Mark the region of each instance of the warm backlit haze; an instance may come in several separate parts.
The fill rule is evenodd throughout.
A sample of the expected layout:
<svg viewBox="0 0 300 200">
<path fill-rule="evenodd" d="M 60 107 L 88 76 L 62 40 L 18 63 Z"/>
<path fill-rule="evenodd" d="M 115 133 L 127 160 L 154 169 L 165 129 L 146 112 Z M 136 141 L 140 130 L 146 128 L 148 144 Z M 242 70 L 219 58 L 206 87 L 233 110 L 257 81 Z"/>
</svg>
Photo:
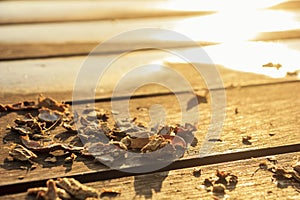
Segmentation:
<svg viewBox="0 0 300 200">
<path fill-rule="evenodd" d="M 262 74 L 276 78 L 281 77 L 285 77 L 288 72 L 294 72 L 300 69 L 300 47 L 290 46 L 288 41 L 275 34 L 279 32 L 285 33 L 285 37 L 289 38 L 289 32 L 296 30 L 300 30 L 300 15 L 298 10 L 286 11 L 278 9 L 266 9 L 284 1 L 244 1 L 232 0 L 225 3 L 220 3 L 220 1 L 204 1 L 194 2 L 194 9 L 204 8 L 210 10 L 216 11 L 216 13 L 201 17 L 196 17 L 182 20 L 178 22 L 174 29 L 175 30 L 184 34 L 196 41 L 208 41 L 220 43 L 216 45 L 205 47 L 203 48 L 215 64 L 219 64 L 231 69 Z M 173 56 L 165 60 L 170 66 L 173 63 L 186 63 L 177 57 Z M 262 33 L 271 38 L 276 38 L 276 41 L 256 41 Z M 171 5 L 176 9 L 192 9 L 186 7 L 175 0 Z M 267 63 L 280 64 L 282 67 L 278 69 L 275 68 L 261 67 Z M 200 58 L 197 60 L 193 60 L 192 62 L 204 63 Z M 193 53 L 193 49 L 188 49 L 189 53 Z M 300 41 L 295 40 L 296 43 Z"/>
</svg>

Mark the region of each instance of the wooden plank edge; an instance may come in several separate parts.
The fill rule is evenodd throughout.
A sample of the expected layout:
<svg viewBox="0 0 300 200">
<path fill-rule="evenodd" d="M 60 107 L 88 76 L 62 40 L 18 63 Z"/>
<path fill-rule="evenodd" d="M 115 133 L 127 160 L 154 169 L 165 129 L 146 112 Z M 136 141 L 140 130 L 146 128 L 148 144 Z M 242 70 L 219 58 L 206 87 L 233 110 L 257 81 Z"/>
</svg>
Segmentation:
<svg viewBox="0 0 300 200">
<path fill-rule="evenodd" d="M 190 93 L 187 91 L 177 91 L 175 92 L 166 92 L 143 94 L 136 94 L 132 96 L 118 96 L 113 98 L 109 97 L 97 97 L 94 99 L 85 99 L 73 101 L 71 100 L 66 100 L 65 103 L 68 104 L 76 104 L 74 105 L 93 103 L 106 102 L 124 100 L 129 98 L 134 99 L 140 99 L 144 98 L 153 97 L 166 96 L 175 94 L 176 95 Z M 266 83 L 253 84 L 238 86 L 230 86 L 222 88 L 212 88 L 211 91 L 228 90 L 238 88 L 248 88 L 264 86 L 278 85 L 294 83 L 300 83 L 300 80 L 285 80 L 287 81 L 282 81 Z M 196 88 L 199 89 L 201 88 Z"/>
<path fill-rule="evenodd" d="M 59 19 L 38 19 L 26 20 L 12 21 L 4 22 L 0 21 L 0 26 L 8 26 L 19 25 L 40 24 L 60 23 L 73 22 L 84 22 L 103 21 L 112 20 L 133 19 L 137 19 L 158 18 L 178 17 L 195 16 L 203 16 L 213 14 L 217 12 L 211 11 L 173 11 L 169 10 L 171 11 L 163 11 L 154 15 L 153 14 L 148 12 L 142 13 L 138 13 L 131 15 L 126 15 L 126 17 L 123 13 L 117 14 L 114 16 L 93 17 L 81 18 L 66 19 L 62 17 Z"/>
<path fill-rule="evenodd" d="M 158 170 L 142 174 L 150 174 L 156 172 L 161 172 L 180 169 L 199 166 L 203 166 L 208 165 L 247 159 L 256 158 L 275 155 L 288 153 L 299 152 L 300 150 L 300 142 L 299 144 L 295 144 L 259 149 L 252 149 L 244 151 L 227 153 L 221 154 L 216 154 L 203 157 L 198 156 L 194 156 L 179 160 L 178 160 L 163 168 Z M 107 170 L 104 170 L 92 172 L 82 173 L 71 175 L 66 177 L 70 178 L 74 178 L 83 183 L 119 178 L 137 175 L 142 175 L 139 173 L 130 173 L 122 171 L 115 169 L 111 169 Z M 46 183 L 47 179 L 42 179 L 37 181 L 22 182 L 6 185 L 0 185 L 0 196 L 25 192 L 28 188 L 37 187 L 43 187 Z M 141 171 L 142 168 L 144 172 L 146 167 L 150 170 L 157 165 L 148 165 L 146 166 L 140 166 L 128 168 L 127 171 Z M 52 178 L 58 178 L 57 176 Z"/>
<path fill-rule="evenodd" d="M 97 95 L 95 99 L 85 99 L 73 101 L 70 97 L 70 95 L 71 97 L 73 92 L 71 91 L 65 91 L 67 92 L 51 93 L 43 93 L 43 95 L 50 96 L 54 98 L 63 96 L 63 98 L 58 98 L 60 99 L 65 103 L 70 105 L 75 104 L 73 105 L 78 105 L 92 103 L 108 102 L 113 101 L 118 101 L 128 99 L 128 98 L 133 99 L 142 99 L 142 98 L 166 96 L 177 94 L 186 94 L 189 92 L 187 91 L 181 91 L 169 92 L 147 93 L 135 94 L 131 96 L 117 96 L 113 98 L 112 99 L 111 94 L 107 93 L 101 96 Z M 214 88 L 210 90 L 212 91 L 216 91 L 225 89 L 226 90 L 230 90 L 240 88 L 240 89 L 245 88 L 249 88 L 265 86 L 280 85 L 285 84 L 300 83 L 300 80 L 296 79 L 297 80 L 291 80 L 281 81 L 266 83 L 253 84 L 236 86 L 229 86 L 222 88 Z M 24 99 L 28 98 L 32 99 L 32 97 L 37 97 L 42 93 L 29 93 L 27 94 L 21 95 L 20 94 L 18 99 Z M 10 96 L 14 96 L 18 94 L 12 93 L 0 93 L 0 97 L 3 98 Z M 197 89 L 203 89 L 201 88 L 194 88 Z M 15 102 L 9 102 L 12 103 L 17 103 Z"/>
<path fill-rule="evenodd" d="M 67 43 L 61 44 L 57 43 L 51 44 L 12 44 L 0 43 L 0 62 L 16 61 L 25 60 L 49 59 L 56 58 L 63 58 L 83 56 L 88 56 L 92 52 L 94 48 L 95 48 L 102 43 L 98 42 L 84 43 L 79 42 L 77 43 Z M 97 53 L 93 53 L 93 55 L 111 55 L 120 53 L 126 51 L 127 45 L 123 45 L 125 49 L 120 49 L 121 44 L 115 44 L 110 47 L 106 47 L 106 52 Z M 166 48 L 187 48 L 191 47 L 182 42 L 178 42 L 174 41 L 167 44 L 160 44 L 161 47 Z M 202 47 L 220 44 L 216 42 L 198 41 L 197 44 Z M 145 51 L 150 51 L 154 50 L 150 48 L 148 49 L 141 49 L 135 50 L 140 52 Z M 13 52 L 23 52 L 19 54 L 17 53 L 10 53 Z"/>
</svg>

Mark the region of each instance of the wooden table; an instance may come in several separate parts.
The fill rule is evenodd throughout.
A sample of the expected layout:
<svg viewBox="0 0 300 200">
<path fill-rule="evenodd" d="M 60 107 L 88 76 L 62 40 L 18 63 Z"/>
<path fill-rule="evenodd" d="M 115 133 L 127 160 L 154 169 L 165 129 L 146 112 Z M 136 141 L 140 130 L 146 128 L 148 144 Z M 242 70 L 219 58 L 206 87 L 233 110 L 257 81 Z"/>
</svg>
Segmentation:
<svg viewBox="0 0 300 200">
<path fill-rule="evenodd" d="M 48 179 L 62 177 L 73 177 L 85 184 L 100 190 L 104 188 L 118 190 L 122 193 L 115 199 L 209 199 L 213 198 L 246 199 L 299 199 L 300 182 L 275 180 L 273 174 L 266 170 L 257 170 L 261 162 L 268 162 L 267 158 L 274 155 L 280 165 L 290 168 L 300 155 L 300 108 L 300 83 L 296 76 L 275 79 L 261 75 L 231 70 L 218 65 L 217 67 L 223 80 L 226 96 L 226 105 L 225 109 L 226 117 L 219 140 L 212 141 L 213 147 L 211 154 L 202 158 L 198 155 L 211 121 L 211 98 L 207 97 L 207 102 L 198 104 L 201 116 L 195 136 L 199 142 L 189 148 L 183 158 L 158 171 L 150 172 L 146 174 L 133 174 L 111 169 L 80 155 L 72 164 L 65 164 L 63 160 L 53 163 L 47 163 L 41 157 L 37 168 L 29 172 L 20 168 L 24 163 L 7 160 L 10 144 L 16 141 L 16 136 L 6 129 L 7 125 L 11 125 L 16 117 L 22 116 L 24 112 L 0 113 L 0 137 L 1 141 L 0 160 L 0 199 L 30 199 L 26 194 L 27 188 L 44 186 Z M 214 10 L 178 11 L 157 7 L 161 2 L 136 2 L 141 10 L 134 9 L 116 1 L 114 5 L 115 12 L 107 12 L 111 8 L 111 3 L 100 1 L 81 2 L 77 1 L 54 2 L 46 1 L 35 2 L 19 1 L 2 1 L 0 5 L 0 10 L 6 10 L 0 16 L 0 59 L 1 81 L 0 103 L 4 104 L 28 100 L 36 100 L 39 92 L 61 101 L 72 103 L 72 91 L 78 70 L 89 52 L 100 42 L 121 31 L 150 26 L 156 27 L 171 28 L 178 20 L 210 14 Z M 161 104 L 168 113 L 166 122 L 174 124 L 179 122 L 181 110 L 177 100 L 173 93 L 162 87 L 149 87 L 141 87 L 131 98 L 129 108 L 131 115 L 142 121 L 149 122 L 148 109 L 154 104 Z M 96 107 L 111 110 L 110 98 L 114 82 L 119 79 L 124 71 L 131 69 L 132 65 L 141 65 L 165 59 L 167 54 L 157 50 L 135 51 L 127 57 L 114 64 L 120 68 L 120 74 L 111 73 L 103 79 L 103 86 L 96 95 Z M 205 179 L 215 175 L 216 170 L 223 170 L 238 176 L 238 182 L 236 187 L 219 196 L 205 190 L 203 184 Z M 204 81 L 195 70 L 185 65 L 172 63 L 171 68 L 176 70 L 189 81 L 196 91 L 207 87 Z M 279 34 L 275 31 L 257 39 L 270 39 L 299 38 L 299 28 L 284 34 Z M 99 60 L 116 56 L 118 52 L 117 46 L 112 45 L 105 55 L 98 55 Z M 180 46 L 174 41 L 165 44 L 170 48 L 190 49 L 188 47 Z M 251 135 L 251 145 L 243 144 L 242 138 Z M 298 2 L 287 2 L 280 6 L 288 9 Z M 216 44 L 217 41 L 199 41 L 203 46 Z M 198 177 L 192 173 L 200 168 L 202 174 Z M 116 101 L 122 105 L 126 101 L 121 98 Z M 291 40 L 280 40 L 283 44 Z M 153 43 L 160 41 L 153 39 Z"/>
</svg>

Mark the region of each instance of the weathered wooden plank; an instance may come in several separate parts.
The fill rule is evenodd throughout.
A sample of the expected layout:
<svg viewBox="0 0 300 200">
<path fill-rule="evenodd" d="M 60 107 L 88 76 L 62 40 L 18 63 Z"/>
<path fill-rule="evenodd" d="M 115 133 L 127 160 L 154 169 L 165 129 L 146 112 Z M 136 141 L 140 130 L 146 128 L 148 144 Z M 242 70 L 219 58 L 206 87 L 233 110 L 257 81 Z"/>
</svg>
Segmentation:
<svg viewBox="0 0 300 200">
<path fill-rule="evenodd" d="M 37 2 L 29 1 L 2 1 L 0 4 L 0 24 L 10 24 L 33 23 L 61 22 L 72 21 L 84 21 L 95 20 L 112 19 L 133 18 L 156 17 L 163 16 L 186 15 L 198 14 L 198 15 L 211 13 L 211 12 L 198 10 L 191 5 L 189 9 L 183 10 L 179 8 L 172 7 L 171 2 L 161 1 L 88 1 L 41 1 Z"/>
<path fill-rule="evenodd" d="M 58 43 L 38 44 L 0 44 L 0 61 L 12 61 L 23 60 L 53 58 L 58 58 L 82 56 L 88 56 L 101 42 L 78 42 L 75 41 L 62 44 Z M 106 49 L 105 55 L 111 54 L 115 54 L 120 52 L 120 50 L 131 50 L 134 45 L 138 46 L 138 44 L 130 44 L 133 46 L 128 46 L 127 44 L 121 43 L 119 44 L 111 44 L 105 47 Z M 169 43 L 165 43 L 163 46 L 166 48 L 175 48 L 180 47 L 184 48 L 188 46 L 181 42 L 171 42 Z M 207 46 L 216 44 L 217 43 L 209 42 L 202 41 L 197 43 L 201 46 Z M 159 41 L 152 41 L 155 42 L 151 45 L 162 45 Z"/>
<path fill-rule="evenodd" d="M 225 35 L 224 25 L 218 22 L 225 18 L 231 21 L 230 15 L 216 14 L 206 16 L 153 18 L 137 19 L 107 20 L 101 21 L 79 22 L 59 23 L 15 25 L 1 26 L 0 46 L 1 60 L 17 58 L 50 57 L 57 56 L 60 54 L 66 56 L 87 54 L 89 49 L 94 45 L 98 44 L 120 33 L 132 30 L 152 27 L 157 28 L 169 29 L 183 34 L 201 44 L 209 44 L 221 42 L 240 40 L 273 40 L 299 38 L 300 34 L 297 20 L 298 12 L 290 13 L 296 17 L 292 18 L 281 13 L 271 13 L 281 20 L 277 24 L 271 23 L 274 18 L 268 18 L 269 14 L 262 11 L 261 14 L 253 13 L 258 17 L 262 15 L 261 23 L 258 27 L 254 27 L 250 30 L 248 23 L 254 23 L 252 18 L 247 18 L 247 16 L 243 16 L 247 23 L 234 25 L 228 24 L 230 28 L 226 29 Z M 151 35 L 147 39 L 150 44 L 163 43 L 167 47 L 171 46 L 175 47 L 183 44 L 171 37 Z M 141 34 L 125 41 L 118 45 L 111 45 L 108 51 L 118 51 L 120 46 L 125 47 L 129 44 L 133 45 L 145 40 Z M 241 34 L 240 29 L 248 30 Z M 80 47 L 81 44 L 83 46 L 74 51 L 74 47 Z M 214 23 L 214 27 L 209 25 Z M 60 49 L 61 45 L 65 47 Z M 255 23 L 259 20 L 258 18 Z"/>
<path fill-rule="evenodd" d="M 0 85 L 0 89 L 1 93 L 29 94 L 30 93 L 45 93 L 68 92 L 69 96 L 67 100 L 71 99 L 71 93 L 74 87 L 79 70 L 84 66 L 84 61 L 89 57 L 82 56 L 78 57 L 43 59 L 0 62 L 0 70 L 1 74 Z M 156 63 L 161 66 L 166 65 L 175 70 L 191 83 L 194 88 L 199 89 L 205 87 L 205 82 L 199 73 L 191 65 L 172 63 L 168 64 L 162 62 L 173 55 L 167 52 L 158 50 L 150 50 L 148 51 L 138 51 L 132 52 L 119 58 L 109 66 L 100 66 L 99 69 L 108 68 L 101 80 L 97 88 L 97 94 L 100 96 L 109 96 L 113 90 L 115 85 L 121 78 L 121 77 L 134 68 L 153 63 Z M 262 75 L 250 73 L 239 72 L 227 69 L 220 66 L 217 66 L 224 83 L 224 87 L 239 86 L 279 82 L 283 81 L 296 80 L 298 76 L 280 78 L 276 79 Z M 131 85 L 136 87 L 135 80 L 146 78 L 148 80 L 152 79 L 152 82 L 160 82 L 162 76 L 170 76 L 168 72 L 159 67 L 152 68 L 149 65 L 149 71 L 142 73 L 132 75 Z M 112 59 L 118 57 L 117 53 L 116 54 L 100 55 L 96 57 L 98 62 L 101 63 L 108 59 Z M 274 68 L 269 70 L 275 73 L 286 70 L 285 66 L 278 70 Z M 154 93 L 153 90 L 143 90 L 138 93 Z M 155 90 L 157 92 L 163 92 L 168 90 L 161 87 Z M 84 83 L 92 87 L 92 81 Z M 259 69 L 259 65 L 252 68 Z M 182 90 L 179 86 L 177 86 L 178 90 Z M 128 83 L 128 88 L 131 86 Z M 247 63 L 248 61 L 242 61 Z"/>
<path fill-rule="evenodd" d="M 0 23 L 3 24 L 28 23 L 50 22 L 67 21 L 90 20 L 104 19 L 127 18 L 149 17 L 158 16 L 184 15 L 187 14 L 201 14 L 213 11 L 221 11 L 225 8 L 221 4 L 213 2 L 211 4 L 204 1 L 191 1 L 187 4 L 181 1 L 164 1 L 160 0 L 152 1 L 129 1 L 131 0 L 123 1 L 118 0 L 110 1 L 90 1 L 82 2 L 74 0 L 68 1 L 20 1 L 14 0 L 16 1 L 2 1 L 0 4 L 1 15 L 0 13 Z M 266 8 L 272 6 L 275 8 L 281 8 L 285 9 L 291 7 L 295 8 L 298 2 L 290 1 L 286 1 L 281 4 L 277 5 L 277 2 L 258 2 L 261 4 L 256 4 L 257 9 Z M 236 7 L 240 7 L 239 2 L 234 2 Z M 233 3 L 230 1 L 222 3 L 226 4 Z M 133 6 L 127 6 L 129 5 L 135 5 Z"/>
<path fill-rule="evenodd" d="M 300 114 L 298 108 L 300 103 L 299 99 L 299 83 L 285 83 L 287 84 L 270 85 L 255 87 L 247 87 L 227 89 L 227 97 L 226 118 L 221 136 L 219 141 L 210 141 L 211 145 L 215 145 L 210 153 L 216 153 L 235 152 L 248 149 L 257 149 L 265 147 L 273 147 L 299 143 L 299 133 L 298 135 Z M 15 136 L 10 134 L 5 128 L 7 124 L 12 124 L 15 117 L 22 113 L 11 113 L 0 118 L 0 130 L 1 134 L 0 138 L 5 144 L 1 145 L 0 158 L 1 164 L 0 173 L 2 178 L 1 184 L 9 184 L 19 182 L 33 181 L 40 179 L 40 174 L 44 174 L 43 179 L 46 178 L 71 175 L 104 169 L 102 165 L 98 165 L 89 160 L 80 157 L 73 163 L 72 167 L 64 164 L 63 159 L 56 164 L 49 164 L 42 161 L 40 165 L 34 170 L 26 174 L 26 171 L 20 169 L 21 163 L 17 164 L 6 160 L 11 142 L 16 141 Z M 163 106 L 167 114 L 166 118 L 167 123 L 174 124 L 181 122 L 181 111 L 176 97 L 171 95 L 169 96 L 152 97 L 141 99 L 132 99 L 129 107 L 132 117 L 137 117 L 139 121 L 149 122 L 149 117 L 148 112 L 151 105 L 156 104 Z M 201 117 L 198 127 L 199 129 L 195 135 L 198 141 L 194 147 L 190 147 L 186 156 L 198 155 L 202 143 L 209 127 L 211 114 L 210 107 L 210 103 L 207 104 L 203 103 L 199 106 Z M 110 102 L 96 103 L 96 106 L 107 110 L 111 110 L 111 106 Z M 242 137 L 248 135 L 252 136 L 251 145 L 242 144 Z M 5 100 L 12 102 L 15 100 L 14 96 L 10 96 Z M 119 104 L 124 106 L 124 100 L 120 100 Z M 25 176 L 23 180 L 17 180 L 21 176 Z M 142 107 L 142 110 L 137 110 L 136 107 Z M 42 155 L 41 159 L 45 159 Z"/>
<path fill-rule="evenodd" d="M 207 199 L 218 198 L 241 199 L 297 199 L 300 197 L 299 190 L 300 184 L 289 180 L 282 180 L 274 178 L 272 173 L 266 170 L 259 169 L 259 164 L 263 162 L 270 164 L 265 157 L 260 158 L 243 160 L 192 168 L 188 168 L 145 175 L 140 175 L 109 180 L 86 183 L 84 184 L 100 190 L 104 188 L 118 190 L 122 193 L 114 199 L 168 199 L 172 198 L 181 199 Z M 212 177 L 216 180 L 216 170 L 225 171 L 237 176 L 238 180 L 237 184 L 230 189 L 226 189 L 224 195 L 215 194 L 210 191 L 206 191 L 203 183 L 206 178 Z M 299 153 L 292 153 L 290 154 L 277 155 L 276 158 L 278 162 L 277 166 L 283 166 L 290 170 L 292 164 L 294 163 L 299 155 Z M 20 194 L 9 195 L 0 197 L 0 199 L 24 199 L 27 193 L 22 193 Z M 193 174 L 195 170 L 201 170 L 198 177 Z M 31 199 L 30 197 L 26 197 L 26 198 Z"/>
<path fill-rule="evenodd" d="M 49 44 L 54 43 L 65 44 L 76 41 L 77 43 L 96 42 L 101 42 L 111 37 L 112 36 L 125 31 L 132 30 L 140 28 L 152 27 L 161 28 L 171 28 L 177 24 L 178 20 L 183 20 L 191 17 L 169 17 L 167 18 L 155 18 L 135 19 L 113 20 L 96 21 L 86 22 L 75 22 L 61 23 L 39 24 L 14 25 L 8 26 L 1 26 L 0 29 L 2 33 L 0 39 L 0 43 L 18 44 L 33 44 L 44 43 Z M 134 40 L 139 40 L 135 36 Z M 24 36 L 25 33 L 27 37 Z M 160 39 L 155 39 L 158 41 Z"/>
</svg>

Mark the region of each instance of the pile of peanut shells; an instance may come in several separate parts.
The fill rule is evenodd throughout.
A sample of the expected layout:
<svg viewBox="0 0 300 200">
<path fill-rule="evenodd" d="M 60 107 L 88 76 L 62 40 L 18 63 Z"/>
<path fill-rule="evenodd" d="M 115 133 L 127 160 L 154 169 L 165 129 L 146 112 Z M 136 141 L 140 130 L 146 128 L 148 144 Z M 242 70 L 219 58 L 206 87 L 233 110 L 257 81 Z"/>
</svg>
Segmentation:
<svg viewBox="0 0 300 200">
<path fill-rule="evenodd" d="M 29 101 L 14 104 L 0 105 L 0 112 L 29 111 L 21 118 L 16 118 L 13 125 L 6 127 L 13 132 L 17 133 L 21 143 L 12 144 L 9 154 L 14 160 L 34 162 L 40 153 L 49 154 L 47 160 L 55 162 L 55 155 L 69 155 L 65 160 L 71 162 L 75 160 L 78 155 L 95 157 L 98 161 L 111 162 L 111 163 L 126 157 L 128 152 L 137 154 L 149 155 L 148 159 L 176 159 L 182 157 L 186 149 L 187 145 L 193 138 L 193 132 L 197 130 L 194 125 L 190 124 L 170 126 L 161 126 L 154 128 L 149 128 L 143 123 L 136 122 L 136 118 L 132 119 L 119 119 L 112 123 L 108 123 L 109 116 L 109 112 L 102 109 L 86 108 L 80 114 L 71 112 L 68 104 L 59 102 L 54 99 L 40 95 L 37 102 Z M 78 142 L 74 144 L 63 142 L 56 138 L 57 134 L 74 134 Z M 155 152 L 155 154 L 151 155 L 151 152 Z"/>
</svg>

